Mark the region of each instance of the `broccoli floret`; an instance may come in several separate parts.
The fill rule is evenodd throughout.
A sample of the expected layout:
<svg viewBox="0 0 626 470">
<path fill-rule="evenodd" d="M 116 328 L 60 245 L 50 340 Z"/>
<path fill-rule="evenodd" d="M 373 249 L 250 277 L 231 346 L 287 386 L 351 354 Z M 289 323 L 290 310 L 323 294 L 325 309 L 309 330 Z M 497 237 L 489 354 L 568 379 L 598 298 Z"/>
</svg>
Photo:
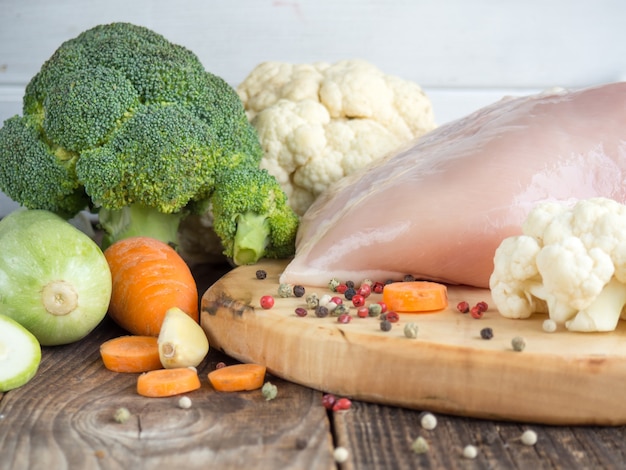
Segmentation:
<svg viewBox="0 0 626 470">
<path fill-rule="evenodd" d="M 299 220 L 288 204 L 287 198 L 276 180 L 264 169 L 240 167 L 222 175 L 215 191 L 211 198 L 214 230 L 221 239 L 228 241 L 224 244 L 224 254 L 237 265 L 254 264 L 262 257 L 273 258 L 286 258 L 294 254 L 294 242 Z"/>
<path fill-rule="evenodd" d="M 67 218 L 71 217 L 88 205 L 89 199 L 75 177 L 76 154 L 47 144 L 41 135 L 41 129 L 37 118 L 30 116 L 15 116 L 6 120 L 0 131 L 0 181 L 4 192 L 27 208 L 48 210 Z"/>
<path fill-rule="evenodd" d="M 6 122 L 0 134 L 0 189 L 13 199 L 29 208 L 50 210 L 68 218 L 85 209 L 97 213 L 109 243 L 131 235 L 147 235 L 175 245 L 178 225 L 187 214 L 206 210 L 225 173 L 241 168 L 257 170 L 263 153 L 256 132 L 247 119 L 243 105 L 234 89 L 219 77 L 206 71 L 195 54 L 146 28 L 126 23 L 114 23 L 95 27 L 63 43 L 42 66 L 26 87 L 23 104 L 23 117 L 16 116 Z M 258 197 L 273 197 L 269 185 L 266 194 Z"/>
</svg>

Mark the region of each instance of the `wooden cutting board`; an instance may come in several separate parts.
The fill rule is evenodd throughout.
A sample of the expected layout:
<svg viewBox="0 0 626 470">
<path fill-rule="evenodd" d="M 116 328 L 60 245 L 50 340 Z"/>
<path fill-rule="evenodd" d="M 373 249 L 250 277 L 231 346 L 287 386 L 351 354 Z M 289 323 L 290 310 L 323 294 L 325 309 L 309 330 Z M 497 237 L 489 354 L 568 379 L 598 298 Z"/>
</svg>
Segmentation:
<svg viewBox="0 0 626 470">
<path fill-rule="evenodd" d="M 448 288 L 449 308 L 442 312 L 427 314 L 401 314 L 399 322 L 388 332 L 381 331 L 377 318 L 360 319 L 355 314 L 349 324 L 340 324 L 335 317 L 317 318 L 311 310 L 306 317 L 295 316 L 294 308 L 307 306 L 304 298 L 281 298 L 277 296 L 278 278 L 286 261 L 264 261 L 260 265 L 239 267 L 227 274 L 206 291 L 202 298 L 201 323 L 208 336 L 210 345 L 241 361 L 265 364 L 272 375 L 319 390 L 366 401 L 462 416 L 553 424 L 588 424 L 611 425 L 626 424 L 626 322 L 621 321 L 617 331 L 609 333 L 573 333 L 560 329 L 553 333 L 542 331 L 543 314 L 526 320 L 513 320 L 502 317 L 493 306 L 488 290 L 454 286 Z M 463 299 L 472 305 L 481 300 L 490 303 L 490 308 L 480 320 L 456 311 L 455 307 Z M 417 339 L 406 338 L 403 327 L 409 322 L 415 322 L 419 329 Z M 275 296 L 275 306 L 268 311 L 260 307 L 259 298 L 267 294 Z M 521 335 L 527 343 L 523 352 L 512 350 L 511 339 Z M 331 292 L 326 288 L 305 287 L 307 294 L 315 292 L 319 296 Z M 493 339 L 481 339 L 480 330 L 486 327 L 493 328 Z M 266 269 L 268 277 L 259 281 L 255 275 L 257 269 Z M 377 302 L 382 296 L 374 293 L 368 300 Z"/>
</svg>

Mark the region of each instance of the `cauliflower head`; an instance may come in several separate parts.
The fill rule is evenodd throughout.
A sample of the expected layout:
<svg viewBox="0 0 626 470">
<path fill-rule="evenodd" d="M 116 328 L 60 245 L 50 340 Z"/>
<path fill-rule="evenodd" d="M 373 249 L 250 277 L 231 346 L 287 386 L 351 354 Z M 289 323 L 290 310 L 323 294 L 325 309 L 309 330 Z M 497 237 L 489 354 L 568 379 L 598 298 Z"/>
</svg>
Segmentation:
<svg viewBox="0 0 626 470">
<path fill-rule="evenodd" d="M 366 61 L 353 59 L 330 64 L 323 62 L 308 64 L 296 64 L 277 62 L 265 62 L 257 66 L 237 88 L 248 117 L 256 129 L 264 151 L 260 165 L 278 180 L 295 212 L 302 216 L 320 193 L 342 178 L 395 150 L 435 128 L 434 116 L 431 102 L 418 84 L 385 73 Z"/>
<path fill-rule="evenodd" d="M 522 226 L 522 235 L 509 237 L 502 241 L 494 256 L 494 270 L 490 279 L 490 288 L 495 305 L 503 316 L 511 318 L 528 318 L 534 313 L 548 313 L 551 319 L 572 331 L 611 331 L 615 329 L 626 304 L 626 206 L 607 198 L 598 197 L 578 201 L 572 206 L 551 202 L 541 203 L 531 210 Z"/>
</svg>

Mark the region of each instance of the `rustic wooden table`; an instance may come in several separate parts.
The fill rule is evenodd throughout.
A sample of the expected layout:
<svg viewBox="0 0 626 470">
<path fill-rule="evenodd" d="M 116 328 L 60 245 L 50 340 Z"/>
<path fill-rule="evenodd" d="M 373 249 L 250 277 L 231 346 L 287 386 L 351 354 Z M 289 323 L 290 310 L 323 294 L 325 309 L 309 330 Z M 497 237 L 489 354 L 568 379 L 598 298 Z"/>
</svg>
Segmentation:
<svg viewBox="0 0 626 470">
<path fill-rule="evenodd" d="M 278 387 L 278 397 L 267 402 L 258 391 L 235 393 L 216 393 L 205 380 L 201 389 L 188 394 L 192 401 L 192 408 L 178 408 L 178 398 L 148 399 L 135 394 L 136 375 L 109 372 L 102 364 L 98 349 L 101 342 L 125 333 L 107 318 L 101 325 L 84 340 L 67 346 L 44 348 L 39 373 L 27 385 L 0 396 L 0 470 L 113 469 L 194 468 L 327 469 L 398 469 L 403 468 L 488 469 L 572 469 L 623 468 L 626 461 L 626 427 L 560 427 L 489 421 L 439 415 L 437 428 L 429 431 L 420 426 L 421 412 L 355 401 L 349 411 L 327 412 L 322 405 L 322 393 L 271 376 L 267 379 Z M 194 270 L 201 293 L 224 272 L 218 269 L 204 267 Z M 198 369 L 202 378 L 221 361 L 228 364 L 237 362 L 213 349 Z M 538 435 L 537 445 L 530 447 L 520 444 L 519 437 L 525 429 L 533 429 Z M 123 425 L 113 421 L 113 413 L 120 407 L 127 407 L 133 415 Z M 429 443 L 428 453 L 416 454 L 410 446 L 419 435 Z M 344 464 L 336 464 L 332 450 L 338 446 L 347 448 L 350 456 Z M 470 444 L 478 448 L 477 458 L 470 460 L 462 456 L 463 447 Z M 372 374 L 380 366 L 372 357 Z M 525 399 L 520 389 L 519 400 Z"/>
</svg>

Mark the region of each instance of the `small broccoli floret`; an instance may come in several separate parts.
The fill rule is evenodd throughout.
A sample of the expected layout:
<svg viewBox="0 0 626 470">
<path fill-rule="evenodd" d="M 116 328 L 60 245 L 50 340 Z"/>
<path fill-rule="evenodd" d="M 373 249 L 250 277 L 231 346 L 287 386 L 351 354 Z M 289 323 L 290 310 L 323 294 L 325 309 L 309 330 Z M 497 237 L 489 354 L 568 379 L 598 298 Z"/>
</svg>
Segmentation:
<svg viewBox="0 0 626 470">
<path fill-rule="evenodd" d="M 205 70 L 197 56 L 188 49 L 170 42 L 154 31 L 127 23 L 113 23 L 94 27 L 63 43 L 42 66 L 26 87 L 23 104 L 23 117 L 7 121 L 0 137 L 0 189 L 17 202 L 34 209 L 47 209 L 69 218 L 85 208 L 98 213 L 109 243 L 133 235 L 149 236 L 177 245 L 177 226 L 190 212 L 203 213 L 209 206 L 209 199 L 224 174 L 242 167 L 257 169 L 262 155 L 262 149 L 254 128 L 248 121 L 241 101 L 235 90 L 219 77 Z"/>
<path fill-rule="evenodd" d="M 284 258 L 294 254 L 295 238 L 298 225 L 298 218 L 288 204 L 286 196 L 275 179 L 267 171 L 256 168 L 238 168 L 222 176 L 215 192 L 211 198 L 215 232 L 220 238 L 224 247 L 224 254 L 237 265 L 254 264 L 262 257 L 273 258 Z"/>
<path fill-rule="evenodd" d="M 0 185 L 4 192 L 27 208 L 48 210 L 68 218 L 88 206 L 89 200 L 75 176 L 75 167 L 77 155 L 61 148 L 50 146 L 41 138 L 39 125 L 36 118 L 29 116 L 14 116 L 4 122 L 4 126 L 0 130 Z"/>
</svg>

